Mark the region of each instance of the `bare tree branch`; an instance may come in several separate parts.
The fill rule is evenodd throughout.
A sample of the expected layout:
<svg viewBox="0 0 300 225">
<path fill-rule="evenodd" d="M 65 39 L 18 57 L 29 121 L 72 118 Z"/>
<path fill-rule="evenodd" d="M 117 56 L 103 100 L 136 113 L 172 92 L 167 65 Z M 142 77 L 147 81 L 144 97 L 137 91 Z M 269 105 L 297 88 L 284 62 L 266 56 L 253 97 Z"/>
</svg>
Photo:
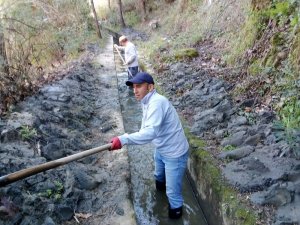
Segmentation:
<svg viewBox="0 0 300 225">
<path fill-rule="evenodd" d="M 96 28 L 98 35 L 99 38 L 102 39 L 102 37 L 99 24 L 97 14 L 95 9 L 94 2 L 93 0 L 90 0 L 90 5 L 91 3 L 92 10 L 94 17 Z"/>
<path fill-rule="evenodd" d="M 37 28 L 26 23 L 18 19 L 14 18 L 7 17 L 4 17 L 0 18 L 0 20 L 8 20 L 15 21 L 24 25 L 28 27 L 33 29 L 37 29 Z"/>
</svg>

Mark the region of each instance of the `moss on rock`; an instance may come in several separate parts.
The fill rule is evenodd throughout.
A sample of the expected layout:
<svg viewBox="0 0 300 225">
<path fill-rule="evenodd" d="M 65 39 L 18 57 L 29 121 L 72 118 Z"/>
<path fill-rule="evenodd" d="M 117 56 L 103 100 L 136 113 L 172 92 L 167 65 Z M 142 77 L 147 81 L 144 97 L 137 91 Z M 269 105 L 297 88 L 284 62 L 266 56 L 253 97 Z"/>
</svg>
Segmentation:
<svg viewBox="0 0 300 225">
<path fill-rule="evenodd" d="M 204 213 L 205 213 L 209 223 L 235 225 L 255 225 L 258 218 L 256 214 L 251 208 L 247 206 L 247 202 L 245 202 L 238 196 L 238 192 L 228 186 L 222 178 L 221 172 L 214 158 L 211 153 L 205 150 L 205 142 L 199 138 L 190 133 L 186 128 L 185 132 L 191 147 L 191 151 L 189 168 L 189 172 L 195 183 L 195 186 L 202 199 L 199 199 L 202 205 L 205 205 Z"/>
<path fill-rule="evenodd" d="M 197 50 L 198 49 L 192 48 L 184 48 L 186 49 L 181 49 L 174 52 L 174 56 L 175 60 L 177 60 L 190 59 L 195 58 L 199 56 L 199 54 Z"/>
</svg>

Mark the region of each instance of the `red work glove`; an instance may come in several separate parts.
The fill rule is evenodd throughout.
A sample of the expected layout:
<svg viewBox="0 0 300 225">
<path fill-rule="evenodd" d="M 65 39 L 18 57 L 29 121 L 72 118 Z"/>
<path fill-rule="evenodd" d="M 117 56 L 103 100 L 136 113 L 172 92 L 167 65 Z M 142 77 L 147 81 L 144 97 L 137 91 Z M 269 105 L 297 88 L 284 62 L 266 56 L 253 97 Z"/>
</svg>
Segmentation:
<svg viewBox="0 0 300 225">
<path fill-rule="evenodd" d="M 110 151 L 113 150 L 117 150 L 122 148 L 122 145 L 119 138 L 117 137 L 113 137 L 115 138 L 112 138 L 111 142 L 112 144 L 110 150 Z"/>
</svg>

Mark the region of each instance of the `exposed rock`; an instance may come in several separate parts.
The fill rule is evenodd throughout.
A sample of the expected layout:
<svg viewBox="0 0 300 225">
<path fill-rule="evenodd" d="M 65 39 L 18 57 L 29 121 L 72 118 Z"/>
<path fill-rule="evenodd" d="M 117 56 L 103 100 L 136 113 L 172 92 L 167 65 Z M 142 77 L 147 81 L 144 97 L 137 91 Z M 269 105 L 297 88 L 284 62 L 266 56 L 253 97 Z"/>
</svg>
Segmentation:
<svg viewBox="0 0 300 225">
<path fill-rule="evenodd" d="M 46 158 L 46 159 L 50 161 L 53 160 L 61 158 L 67 156 L 70 152 L 71 154 L 71 150 L 67 149 L 63 149 L 62 146 L 63 146 L 60 141 L 56 141 L 55 143 L 50 143 L 45 146 L 42 151 L 42 156 Z"/>
<path fill-rule="evenodd" d="M 239 159 L 243 158 L 247 156 L 254 151 L 254 147 L 250 146 L 244 146 L 237 149 L 230 151 L 222 152 L 219 156 L 219 158 L 223 159 L 227 158 L 236 160 Z"/>
<path fill-rule="evenodd" d="M 242 116 L 236 116 L 238 117 L 233 117 L 232 121 L 230 121 L 228 125 L 228 129 L 230 129 L 234 127 L 239 127 L 239 126 L 248 124 L 247 118 Z"/>
<path fill-rule="evenodd" d="M 74 174 L 76 179 L 76 184 L 80 189 L 89 190 L 93 190 L 95 188 L 99 186 L 99 185 L 102 181 L 95 180 L 94 178 L 83 171 L 81 170 L 75 170 Z"/>
<path fill-rule="evenodd" d="M 51 217 L 46 217 L 46 218 L 43 224 L 41 225 L 56 225 L 56 224 Z"/>
<path fill-rule="evenodd" d="M 13 113 L 12 113 L 8 121 L 7 122 L 7 126 L 12 128 L 15 129 L 21 128 L 23 126 L 28 126 L 32 127 L 34 122 L 34 118 L 33 118 L 32 114 L 31 114 L 27 112 L 17 113 L 19 112 L 15 112 Z"/>
<path fill-rule="evenodd" d="M 243 143 L 243 145 L 248 145 L 255 146 L 260 142 L 261 138 L 260 134 L 258 134 L 251 136 L 247 137 Z"/>
<path fill-rule="evenodd" d="M 15 129 L 5 129 L 1 131 L 0 140 L 3 143 L 7 143 L 17 139 L 19 139 L 20 136 L 18 131 Z"/>
<path fill-rule="evenodd" d="M 262 192 L 258 192 L 251 195 L 251 199 L 255 204 L 264 205 L 272 205 L 276 207 L 283 206 L 292 201 L 294 193 L 288 190 L 284 187 L 280 187 L 280 185 L 278 184 L 276 184 L 272 186 L 266 191 Z"/>
<path fill-rule="evenodd" d="M 233 134 L 229 137 L 224 139 L 221 143 L 222 146 L 226 146 L 229 145 L 237 147 L 241 145 L 242 145 L 242 144 L 245 140 L 247 136 L 245 131 L 241 131 Z"/>
<path fill-rule="evenodd" d="M 64 205 L 59 205 L 56 210 L 56 213 L 58 216 L 62 221 L 66 221 L 72 219 L 73 215 L 74 215 L 74 211 L 71 207 Z"/>
</svg>

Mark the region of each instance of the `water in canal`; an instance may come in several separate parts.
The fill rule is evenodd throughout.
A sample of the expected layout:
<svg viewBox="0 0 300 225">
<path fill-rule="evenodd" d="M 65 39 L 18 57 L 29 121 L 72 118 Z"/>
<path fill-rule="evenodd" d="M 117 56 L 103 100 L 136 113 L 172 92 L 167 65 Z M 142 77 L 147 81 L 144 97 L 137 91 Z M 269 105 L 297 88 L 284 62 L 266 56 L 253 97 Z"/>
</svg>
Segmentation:
<svg viewBox="0 0 300 225">
<path fill-rule="evenodd" d="M 154 147 L 151 143 L 147 145 L 134 145 L 128 146 L 127 145 L 131 171 L 132 198 L 137 221 L 138 225 L 167 225 L 171 224 L 182 225 L 207 225 L 206 221 L 193 193 L 187 177 L 184 178 L 183 189 L 184 201 L 184 210 L 182 218 L 178 220 L 170 220 L 168 217 L 168 201 L 165 193 L 157 192 L 155 188 L 153 155 L 154 153 Z M 135 132 L 139 130 L 142 117 L 142 112 L 140 104 L 135 98 L 132 89 L 129 89 L 125 84 L 128 75 L 125 68 L 121 66 L 118 54 L 115 54 L 119 96 L 125 132 L 130 133 Z"/>
</svg>

